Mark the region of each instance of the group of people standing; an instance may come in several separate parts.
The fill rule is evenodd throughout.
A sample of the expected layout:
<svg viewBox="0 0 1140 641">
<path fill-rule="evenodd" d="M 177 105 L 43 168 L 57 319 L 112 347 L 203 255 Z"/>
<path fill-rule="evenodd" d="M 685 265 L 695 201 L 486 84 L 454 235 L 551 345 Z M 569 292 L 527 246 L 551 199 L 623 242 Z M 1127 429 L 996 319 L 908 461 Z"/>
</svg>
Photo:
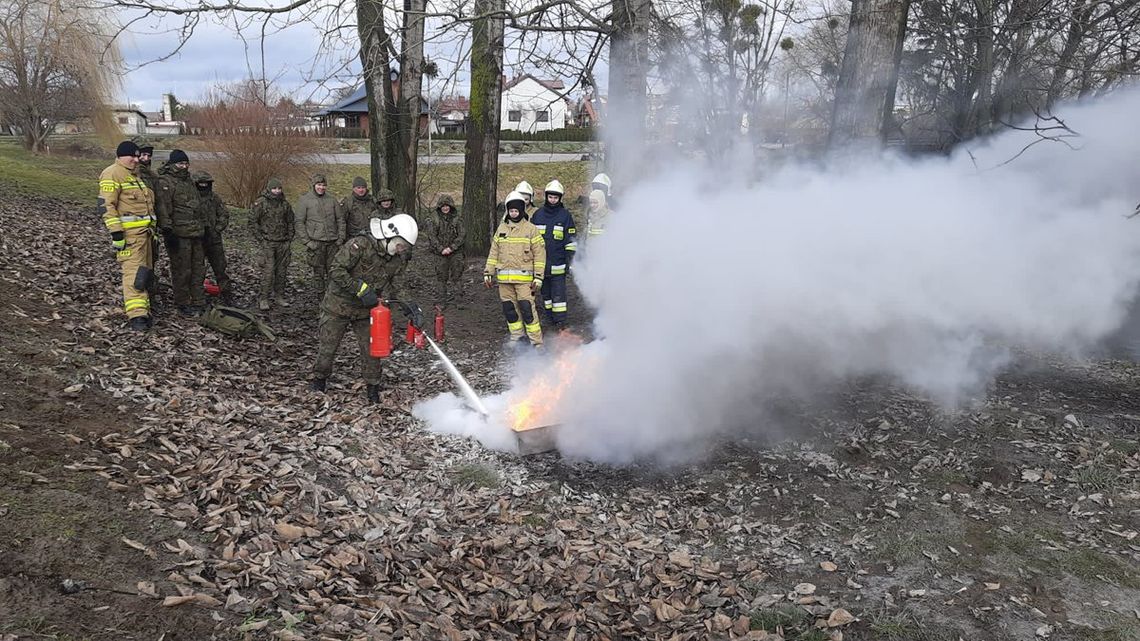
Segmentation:
<svg viewBox="0 0 1140 641">
<path fill-rule="evenodd" d="M 288 306 L 286 279 L 294 240 L 304 246 L 314 282 L 321 292 L 318 352 L 309 387 L 324 392 L 341 339 L 350 329 L 358 341 L 367 398 L 379 402 L 381 361 L 369 355 L 369 310 L 383 300 L 400 309 L 416 327 L 422 326 L 422 310 L 407 297 L 401 279 L 422 230 L 416 218 L 398 209 L 394 193 L 385 189 L 373 196 L 364 177 L 354 178 L 351 195 L 338 200 L 329 191 L 325 175 L 313 175 L 310 188 L 291 205 L 279 179 L 272 179 L 250 208 L 250 230 L 260 246 L 261 274 L 258 301 L 261 310 Z M 123 301 L 131 330 L 149 330 L 157 280 L 155 269 L 159 237 L 163 240 L 170 262 L 175 304 L 182 315 L 195 316 L 203 312 L 206 263 L 212 268 L 223 302 L 232 299 L 233 285 L 227 274 L 222 235 L 231 214 L 213 190 L 213 178 L 206 172 L 190 173 L 188 154 L 176 149 L 158 171 L 151 170 L 152 148 L 125 141 L 116 149 L 116 161 L 100 174 L 98 204 L 122 270 Z M 566 190 L 555 179 L 544 187 L 542 204 L 535 206 L 531 185 L 522 181 L 504 200 L 504 217 L 495 232 L 483 275 L 486 286 L 498 285 L 501 304 L 511 338 L 542 346 L 542 330 L 534 295 L 539 294 L 550 325 L 562 331 L 567 319 L 567 282 L 577 248 L 578 230 L 573 216 L 562 202 Z M 466 265 L 466 229 L 452 196 L 442 193 L 431 212 L 423 217 L 426 250 L 433 258 L 440 289 L 440 306 L 446 307 L 460 290 Z M 587 233 L 590 238 L 603 234 L 608 216 L 609 177 L 599 173 L 590 187 Z"/>
<path fill-rule="evenodd" d="M 232 284 L 227 274 L 222 234 L 229 224 L 229 211 L 213 190 L 213 177 L 207 172 L 189 173 L 189 156 L 181 150 L 174 150 L 165 164 L 155 172 L 151 166 L 153 147 L 140 147 L 132 141 L 124 141 L 116 149 L 116 162 L 102 172 L 99 181 L 98 207 L 122 268 L 124 307 L 131 329 L 141 331 L 150 329 L 158 279 L 154 268 L 158 252 L 158 237 L 162 238 L 169 258 L 174 302 L 181 314 L 188 316 L 200 315 L 205 305 L 204 287 L 206 264 L 210 265 L 223 299 L 232 297 Z"/>
</svg>

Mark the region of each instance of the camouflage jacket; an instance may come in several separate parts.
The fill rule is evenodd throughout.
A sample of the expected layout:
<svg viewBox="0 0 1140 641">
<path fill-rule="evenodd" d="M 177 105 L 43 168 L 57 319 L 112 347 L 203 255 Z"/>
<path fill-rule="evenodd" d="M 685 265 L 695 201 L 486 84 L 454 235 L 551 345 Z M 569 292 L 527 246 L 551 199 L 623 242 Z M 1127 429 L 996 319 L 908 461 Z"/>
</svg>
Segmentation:
<svg viewBox="0 0 1140 641">
<path fill-rule="evenodd" d="M 220 196 L 211 191 L 199 191 L 200 198 L 199 205 L 207 235 L 215 238 L 220 237 L 223 231 L 229 226 L 229 212 Z"/>
<path fill-rule="evenodd" d="M 359 235 L 349 239 L 338 251 L 330 265 L 329 274 L 330 281 L 321 304 L 322 310 L 339 316 L 351 318 L 367 318 L 370 310 L 364 305 L 358 296 L 364 285 L 374 290 L 381 300 L 388 298 L 406 301 L 401 280 L 407 261 L 398 256 L 389 256 L 378 241 L 368 235 Z"/>
<path fill-rule="evenodd" d="M 345 241 L 346 226 L 344 220 L 344 213 L 339 203 L 332 194 L 327 192 L 321 197 L 311 189 L 298 199 L 295 214 L 295 227 L 298 238 L 304 244 L 314 241 L 334 241 L 341 242 Z"/>
<path fill-rule="evenodd" d="M 292 240 L 295 234 L 295 216 L 291 206 L 284 196 L 275 197 L 266 190 L 254 203 L 250 210 L 250 223 L 254 237 L 261 241 L 276 242 L 287 242 Z"/>
<path fill-rule="evenodd" d="M 436 209 L 428 219 L 426 234 L 427 246 L 430 253 L 438 256 L 444 248 L 450 247 L 453 252 L 461 252 L 464 247 L 466 232 L 460 213 L 452 205 L 452 212 L 446 215 Z"/>
<path fill-rule="evenodd" d="M 200 196 L 197 187 L 193 182 L 187 169 L 179 169 L 171 165 L 165 165 L 159 170 L 160 184 L 157 200 L 160 222 L 180 237 L 200 237 L 204 234 L 205 222 L 199 207 Z"/>
<path fill-rule="evenodd" d="M 369 231 L 371 217 L 375 217 L 379 209 L 371 194 L 367 193 L 362 197 L 358 197 L 354 193 L 345 197 L 340 203 L 341 209 L 345 212 L 346 234 L 349 238 Z"/>
</svg>

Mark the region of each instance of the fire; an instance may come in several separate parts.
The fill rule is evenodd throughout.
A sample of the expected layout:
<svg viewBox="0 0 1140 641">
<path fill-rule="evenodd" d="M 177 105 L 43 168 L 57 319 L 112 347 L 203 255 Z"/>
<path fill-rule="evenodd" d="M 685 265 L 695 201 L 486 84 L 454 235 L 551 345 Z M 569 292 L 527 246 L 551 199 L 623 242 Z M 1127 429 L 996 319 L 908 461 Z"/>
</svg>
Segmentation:
<svg viewBox="0 0 1140 641">
<path fill-rule="evenodd" d="M 509 423 L 515 431 L 525 430 L 550 425 L 559 422 L 558 414 L 564 394 L 569 390 L 581 369 L 581 352 L 577 349 L 568 349 L 561 352 L 552 364 L 525 382 L 520 389 L 513 390 L 507 411 Z"/>
</svg>

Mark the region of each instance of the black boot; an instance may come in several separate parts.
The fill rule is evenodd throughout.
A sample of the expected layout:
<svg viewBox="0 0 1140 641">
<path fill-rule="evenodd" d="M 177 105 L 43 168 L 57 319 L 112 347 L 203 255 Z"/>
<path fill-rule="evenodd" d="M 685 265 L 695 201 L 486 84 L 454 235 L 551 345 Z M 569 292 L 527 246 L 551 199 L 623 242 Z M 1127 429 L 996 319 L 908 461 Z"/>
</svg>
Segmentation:
<svg viewBox="0 0 1140 641">
<path fill-rule="evenodd" d="M 322 392 L 326 392 L 326 379 L 321 378 L 317 378 L 312 380 L 309 385 L 309 389 L 313 391 Z"/>
<path fill-rule="evenodd" d="M 151 325 L 148 317 L 136 317 L 129 320 L 129 328 L 134 331 L 147 331 Z"/>
<path fill-rule="evenodd" d="M 377 384 L 368 384 L 366 387 L 366 392 L 369 403 L 374 404 L 380 404 L 380 386 Z"/>
</svg>

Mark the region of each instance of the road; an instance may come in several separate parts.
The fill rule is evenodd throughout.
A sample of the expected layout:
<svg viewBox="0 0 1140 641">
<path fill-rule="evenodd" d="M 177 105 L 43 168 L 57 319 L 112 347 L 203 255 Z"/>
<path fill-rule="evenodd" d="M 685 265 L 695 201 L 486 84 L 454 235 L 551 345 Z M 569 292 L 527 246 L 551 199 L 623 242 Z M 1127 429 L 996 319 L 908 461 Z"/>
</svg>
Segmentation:
<svg viewBox="0 0 1140 641">
<path fill-rule="evenodd" d="M 567 162 L 578 161 L 582 159 L 584 153 L 534 153 L 510 154 L 500 153 L 499 158 L 499 164 Z M 354 165 L 369 165 L 369 155 L 365 153 L 337 153 L 335 154 L 320 154 L 320 161 L 325 164 Z M 421 165 L 434 163 L 443 164 L 464 164 L 464 155 L 439 155 L 429 156 L 421 153 L 418 158 Z M 192 152 L 192 158 L 215 159 L 222 156 L 222 152 Z M 155 161 L 165 161 L 168 157 L 169 151 L 163 150 L 155 150 Z"/>
</svg>

